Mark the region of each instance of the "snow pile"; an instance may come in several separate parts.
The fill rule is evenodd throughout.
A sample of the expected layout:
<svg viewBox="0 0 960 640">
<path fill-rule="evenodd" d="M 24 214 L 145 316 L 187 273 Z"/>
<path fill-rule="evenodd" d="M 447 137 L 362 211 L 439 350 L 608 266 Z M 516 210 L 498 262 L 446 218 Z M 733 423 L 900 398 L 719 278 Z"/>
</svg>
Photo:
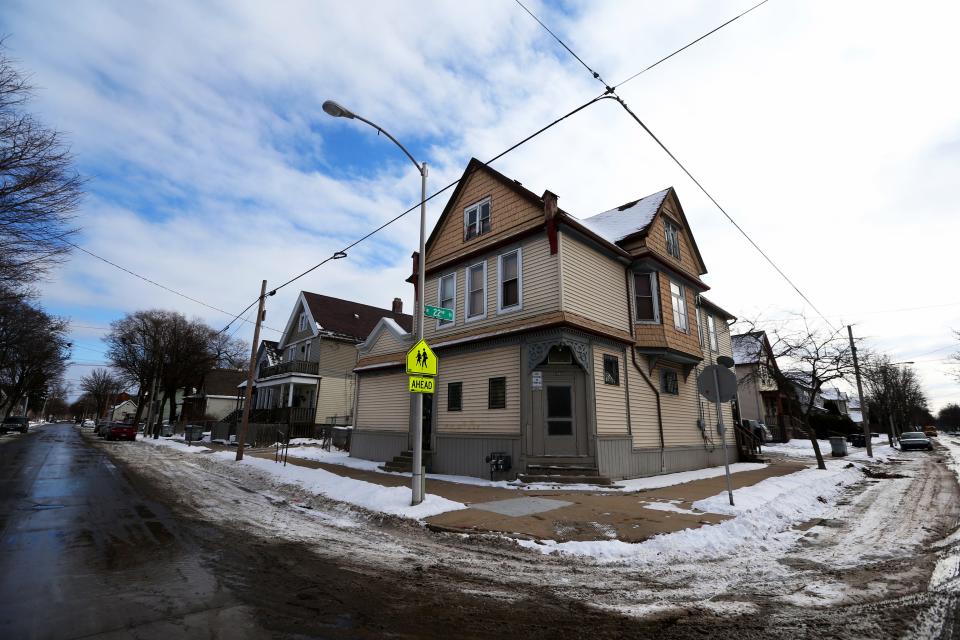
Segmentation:
<svg viewBox="0 0 960 640">
<path fill-rule="evenodd" d="M 701 469 L 620 481 L 616 483 L 624 488 L 624 490 L 629 492 L 667 487 L 725 475 L 725 468 L 720 466 Z M 735 463 L 729 465 L 731 473 L 756 470 L 764 468 L 768 465 L 762 463 Z"/>
<path fill-rule="evenodd" d="M 720 558 L 736 554 L 743 547 L 766 549 L 779 545 L 785 548 L 796 539 L 788 530 L 795 525 L 824 515 L 831 507 L 829 503 L 848 485 L 863 478 L 859 468 L 842 461 L 828 461 L 828 470 L 807 469 L 785 476 L 770 478 L 750 487 L 734 490 L 735 507 L 730 507 L 726 492 L 694 503 L 694 509 L 736 516 L 721 523 L 659 535 L 637 545 L 620 541 L 575 541 L 559 543 L 550 540 L 539 543 L 535 541 L 518 541 L 519 545 L 547 554 L 554 552 L 591 556 L 602 562 L 624 562 L 634 564 L 657 562 L 682 562 L 695 555 L 700 560 Z"/>
<path fill-rule="evenodd" d="M 167 438 L 161 437 L 157 439 L 150 437 L 144 437 L 143 434 L 137 434 L 136 438 L 138 442 L 154 446 L 171 448 L 186 453 L 197 453 L 210 452 L 209 448 L 197 445 L 192 446 L 185 443 L 183 439 Z"/>
<path fill-rule="evenodd" d="M 409 487 L 389 487 L 337 475 L 321 469 L 314 469 L 292 465 L 285 466 L 263 458 L 247 457 L 239 463 L 269 474 L 282 483 L 295 485 L 311 493 L 374 511 L 419 520 L 450 511 L 465 509 L 467 505 L 427 493 L 423 502 L 416 506 L 410 506 L 411 492 Z M 234 461 L 234 452 L 219 452 L 212 455 L 225 460 Z"/>
<path fill-rule="evenodd" d="M 764 445 L 764 452 L 799 458 L 815 458 L 812 442 L 806 438 L 793 438 L 789 442 Z M 887 442 L 886 437 L 873 438 L 872 445 L 874 455 L 873 462 L 883 462 L 900 455 L 900 451 L 891 447 Z M 848 456 L 844 459 L 857 460 L 870 460 L 867 455 L 866 449 L 862 447 L 853 447 L 847 442 Z M 821 453 L 825 458 L 831 458 L 832 447 L 829 440 L 818 440 Z"/>
</svg>

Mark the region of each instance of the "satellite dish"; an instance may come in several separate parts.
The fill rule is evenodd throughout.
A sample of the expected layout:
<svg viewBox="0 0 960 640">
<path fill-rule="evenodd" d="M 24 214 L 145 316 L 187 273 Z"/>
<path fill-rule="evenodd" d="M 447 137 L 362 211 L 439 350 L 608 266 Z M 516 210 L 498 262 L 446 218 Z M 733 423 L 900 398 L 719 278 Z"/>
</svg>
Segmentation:
<svg viewBox="0 0 960 640">
<path fill-rule="evenodd" d="M 719 365 L 729 368 L 736 366 L 734 360 L 728 356 L 722 355 L 718 356 L 716 360 Z"/>
</svg>

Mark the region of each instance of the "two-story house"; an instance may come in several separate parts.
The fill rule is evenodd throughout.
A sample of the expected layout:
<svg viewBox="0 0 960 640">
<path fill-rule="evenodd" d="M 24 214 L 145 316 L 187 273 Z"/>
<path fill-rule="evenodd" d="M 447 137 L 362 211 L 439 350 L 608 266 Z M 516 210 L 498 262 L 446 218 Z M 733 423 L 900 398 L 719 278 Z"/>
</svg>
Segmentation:
<svg viewBox="0 0 960 640">
<path fill-rule="evenodd" d="M 258 351 L 252 405 L 251 422 L 280 423 L 298 425 L 333 424 L 349 425 L 352 421 L 355 388 L 353 371 L 357 360 L 357 344 L 363 341 L 382 318 L 388 318 L 406 331 L 411 329 L 412 317 L 402 312 L 402 300 L 395 298 L 391 309 L 386 309 L 314 293 L 302 291 L 294 305 L 279 342 L 262 341 Z M 245 381 L 237 386 L 240 394 L 245 386 Z"/>
<path fill-rule="evenodd" d="M 791 383 L 782 375 L 765 331 L 754 331 L 732 336 L 733 355 L 738 383 L 737 412 L 741 420 L 749 419 L 764 423 L 770 430 L 775 440 L 785 442 L 801 433 L 802 425 L 799 419 L 800 403 L 804 392 Z"/>
<path fill-rule="evenodd" d="M 722 441 L 717 433 L 715 408 L 697 394 L 696 373 L 720 354 L 731 355 L 728 313 L 699 296 L 709 287 L 700 279 L 706 270 L 675 190 L 670 188 L 582 220 L 559 209 L 557 196 L 547 190 L 541 197 L 475 159 L 470 162 L 426 243 L 424 302 L 454 310 L 454 320 L 423 319 L 425 337 L 440 359 L 436 394 L 425 402 L 423 443 L 433 472 L 486 476 L 485 456 L 504 451 L 512 457 L 513 471 L 536 476 L 567 472 L 611 478 L 626 478 L 723 464 Z M 409 447 L 411 423 L 403 355 L 413 341 L 410 334 L 385 319 L 359 347 L 357 402 L 351 456 L 386 461 Z M 733 425 L 729 404 L 722 406 L 727 427 Z M 415 253 L 413 283 L 420 260 Z M 730 429 L 726 441 L 735 443 Z"/>
</svg>

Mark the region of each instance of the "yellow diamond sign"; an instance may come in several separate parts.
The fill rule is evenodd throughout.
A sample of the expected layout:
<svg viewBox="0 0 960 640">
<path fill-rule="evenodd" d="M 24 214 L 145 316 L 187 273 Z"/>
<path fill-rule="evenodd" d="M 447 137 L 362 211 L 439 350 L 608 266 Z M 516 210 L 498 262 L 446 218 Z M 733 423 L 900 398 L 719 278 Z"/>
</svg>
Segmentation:
<svg viewBox="0 0 960 640">
<path fill-rule="evenodd" d="M 421 376 L 437 376 L 438 368 L 438 361 L 434 353 L 424 339 L 422 339 L 407 352 L 406 363 L 406 373 L 410 375 Z"/>
</svg>

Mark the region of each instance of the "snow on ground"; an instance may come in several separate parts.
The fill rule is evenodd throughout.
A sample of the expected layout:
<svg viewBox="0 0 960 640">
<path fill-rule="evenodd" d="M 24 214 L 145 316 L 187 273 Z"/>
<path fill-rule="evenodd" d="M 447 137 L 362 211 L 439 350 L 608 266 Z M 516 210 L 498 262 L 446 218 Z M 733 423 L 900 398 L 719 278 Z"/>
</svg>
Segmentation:
<svg viewBox="0 0 960 640">
<path fill-rule="evenodd" d="M 828 470 L 807 469 L 785 476 L 769 478 L 755 485 L 734 490 L 735 507 L 730 507 L 726 492 L 694 503 L 693 507 L 703 511 L 736 516 L 723 523 L 656 536 L 642 543 L 632 544 L 620 541 L 558 542 L 517 541 L 519 545 L 546 553 L 556 552 L 590 556 L 601 562 L 623 561 L 632 564 L 679 561 L 695 556 L 701 560 L 719 558 L 733 554 L 744 545 L 766 549 L 779 546 L 784 549 L 795 541 L 796 536 L 787 530 L 799 523 L 823 516 L 831 508 L 830 503 L 846 487 L 864 478 L 859 468 L 844 461 L 827 461 Z"/>
<path fill-rule="evenodd" d="M 724 467 L 720 466 L 697 470 L 619 481 L 613 487 L 602 487 L 603 491 L 631 492 L 665 487 L 724 475 Z M 477 477 L 441 474 L 427 474 L 427 479 L 478 486 L 519 490 L 541 490 L 545 488 L 561 488 L 565 491 L 598 491 L 597 485 L 575 484 L 539 483 L 524 484 L 518 482 L 492 481 Z M 348 452 L 338 451 L 326 451 L 319 447 L 290 447 L 289 456 L 303 459 L 344 466 L 350 468 L 403 476 L 408 474 L 387 472 L 379 469 L 383 462 L 364 460 L 350 457 Z M 760 463 L 736 463 L 730 465 L 731 473 L 761 469 L 767 465 Z"/>
<path fill-rule="evenodd" d="M 427 493 L 423 502 L 415 507 L 410 505 L 410 489 L 406 487 L 389 487 L 337 475 L 321 469 L 314 469 L 292 465 L 281 465 L 265 458 L 247 457 L 239 464 L 255 468 L 272 476 L 281 483 L 295 485 L 311 493 L 374 511 L 418 520 L 449 511 L 465 509 L 467 505 Z M 233 462 L 236 457 L 234 452 L 218 452 L 212 455 L 220 460 Z"/>
<path fill-rule="evenodd" d="M 810 458 L 816 458 L 811 441 L 806 438 L 795 438 L 786 443 L 765 444 L 762 452 L 781 455 L 789 457 Z M 882 462 L 900 455 L 900 451 L 890 446 L 887 442 L 886 437 L 875 437 L 872 442 L 874 456 L 873 461 Z M 853 447 L 847 442 L 848 456 L 844 459 L 855 460 L 870 460 L 864 447 Z M 818 440 L 818 444 L 824 458 L 831 458 L 832 447 L 829 440 Z"/>
<path fill-rule="evenodd" d="M 143 434 L 137 434 L 137 441 L 146 444 L 154 446 L 171 448 L 186 453 L 201 453 L 211 451 L 208 448 L 197 445 L 189 445 L 185 443 L 183 439 L 169 438 L 161 437 L 157 439 L 150 437 L 144 437 Z"/>
</svg>

